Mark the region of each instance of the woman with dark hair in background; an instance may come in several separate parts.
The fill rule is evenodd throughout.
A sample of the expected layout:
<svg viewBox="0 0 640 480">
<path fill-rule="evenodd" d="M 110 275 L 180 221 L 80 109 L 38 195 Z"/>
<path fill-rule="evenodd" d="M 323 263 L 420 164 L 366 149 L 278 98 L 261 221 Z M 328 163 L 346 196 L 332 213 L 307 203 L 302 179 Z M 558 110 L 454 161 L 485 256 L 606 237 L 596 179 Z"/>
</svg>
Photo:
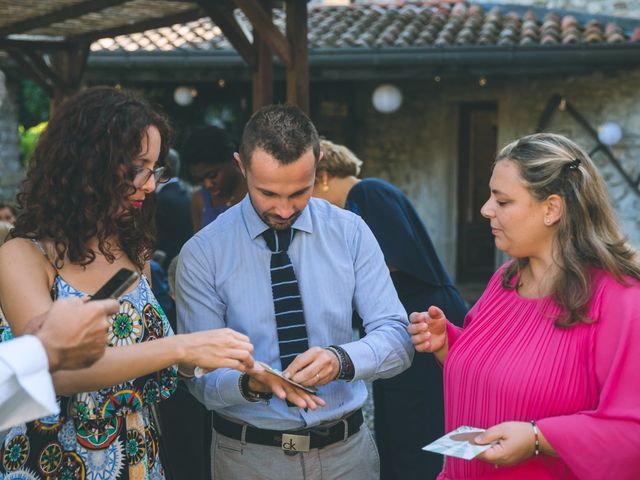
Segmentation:
<svg viewBox="0 0 640 480">
<path fill-rule="evenodd" d="M 181 151 L 181 155 L 186 164 L 192 180 L 196 185 L 201 185 L 201 189 L 192 195 L 192 217 L 194 233 L 210 223 L 219 215 L 233 205 L 238 203 L 247 193 L 245 182 L 237 166 L 233 156 L 236 150 L 236 144 L 226 131 L 220 128 L 212 126 L 205 126 L 197 129 L 190 135 Z"/>
<path fill-rule="evenodd" d="M 371 229 L 382 250 L 398 295 L 407 313 L 423 308 L 424 304 L 441 306 L 451 312 L 451 320 L 461 325 L 466 311 L 466 305 L 453 285 L 436 252 L 425 226 L 406 195 L 389 183 L 376 178 L 357 179 L 362 162 L 346 147 L 322 139 L 321 148 L 323 155 L 317 167 L 314 195 L 360 215 Z M 442 468 L 442 457 L 422 451 L 421 447 L 441 436 L 444 430 L 444 418 L 441 367 L 426 354 L 416 354 L 411 367 L 396 377 L 373 382 L 375 416 L 374 421 L 376 440 L 380 455 L 382 480 L 434 479 Z"/>
<path fill-rule="evenodd" d="M 448 456 L 440 479 L 599 480 L 605 479 L 632 480 L 640 479 L 640 390 L 638 386 L 638 366 L 640 362 L 640 267 L 637 254 L 628 244 L 618 228 L 604 182 L 591 158 L 576 144 L 563 136 L 545 133 L 527 136 L 508 144 L 497 156 L 490 182 L 491 195 L 480 211 L 488 220 L 498 248 L 513 258 L 495 273 L 483 294 L 465 318 L 464 330 L 446 322 L 447 310 L 432 307 L 426 312 L 411 314 L 410 334 L 418 352 L 432 352 L 444 366 L 446 429 L 450 431 L 464 425 L 488 430 L 471 441 L 492 446 L 471 461 Z"/>
<path fill-rule="evenodd" d="M 117 271 L 123 267 L 140 273 L 139 280 L 120 299 L 120 312 L 111 318 L 105 355 L 92 366 L 78 371 L 57 371 L 53 376 L 55 388 L 60 397 L 61 413 L 13 428 L 4 441 L 0 472 L 7 478 L 65 478 L 164 479 L 164 470 L 159 458 L 158 426 L 152 411 L 156 403 L 170 396 L 175 391 L 178 371 L 190 375 L 197 364 L 207 370 L 225 366 L 244 370 L 252 364 L 251 345 L 247 337 L 227 329 L 206 331 L 187 335 L 174 335 L 166 318 L 150 290 L 148 263 L 153 249 L 152 206 L 147 199 L 163 175 L 162 162 L 167 151 L 171 133 L 166 119 L 152 110 L 147 103 L 115 88 L 99 87 L 84 90 L 57 108 L 36 148 L 19 200 L 21 212 L 10 240 L 0 248 L 0 303 L 13 335 L 22 335 L 29 320 L 48 310 L 55 298 L 85 296 L 96 291 Z"/>
</svg>

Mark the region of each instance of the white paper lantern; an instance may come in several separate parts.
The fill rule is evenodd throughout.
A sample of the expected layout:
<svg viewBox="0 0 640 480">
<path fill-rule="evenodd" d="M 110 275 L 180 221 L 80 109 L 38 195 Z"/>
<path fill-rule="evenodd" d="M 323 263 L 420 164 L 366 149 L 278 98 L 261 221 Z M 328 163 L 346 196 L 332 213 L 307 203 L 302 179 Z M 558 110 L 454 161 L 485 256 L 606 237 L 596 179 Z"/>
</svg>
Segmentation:
<svg viewBox="0 0 640 480">
<path fill-rule="evenodd" d="M 378 112 L 385 113 L 393 113 L 399 109 L 403 101 L 402 93 L 399 88 L 391 84 L 384 84 L 377 87 L 373 92 L 372 101 L 374 107 Z"/>
<path fill-rule="evenodd" d="M 185 86 L 180 86 L 175 89 L 174 94 L 174 100 L 178 105 L 182 106 L 186 106 L 190 105 L 193 101 L 193 89 Z"/>
<path fill-rule="evenodd" d="M 620 125 L 614 122 L 606 122 L 598 127 L 598 137 L 601 142 L 606 145 L 611 146 L 616 144 L 621 141 L 622 135 L 622 131 Z"/>
</svg>

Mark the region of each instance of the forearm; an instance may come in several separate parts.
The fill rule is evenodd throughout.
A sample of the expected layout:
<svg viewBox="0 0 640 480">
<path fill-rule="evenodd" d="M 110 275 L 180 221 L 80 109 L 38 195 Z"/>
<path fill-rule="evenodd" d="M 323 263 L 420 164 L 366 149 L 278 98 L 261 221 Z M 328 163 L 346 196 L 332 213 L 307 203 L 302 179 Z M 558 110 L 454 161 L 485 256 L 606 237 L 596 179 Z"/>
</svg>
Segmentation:
<svg viewBox="0 0 640 480">
<path fill-rule="evenodd" d="M 398 325 L 385 325 L 369 333 L 363 338 L 357 341 L 340 345 L 349 355 L 354 365 L 355 371 L 354 379 L 374 380 L 378 378 L 390 378 L 407 369 L 411 364 L 413 358 L 414 350 L 404 324 L 398 321 Z"/>
<path fill-rule="evenodd" d="M 216 410 L 235 405 L 246 404 L 251 403 L 242 397 L 239 386 L 239 382 L 240 372 L 226 368 L 221 368 L 207 374 L 201 378 L 188 381 L 187 385 L 190 391 L 207 409 Z"/>
<path fill-rule="evenodd" d="M 433 354 L 438 362 L 443 366 L 445 362 L 448 355 L 448 344 L 446 341 L 444 346 L 438 350 L 433 352 Z"/>
<path fill-rule="evenodd" d="M 559 456 L 551 444 L 549 443 L 540 429 L 538 429 L 539 450 L 541 454 L 557 457 Z"/>
<path fill-rule="evenodd" d="M 145 375 L 155 372 L 181 362 L 185 357 L 185 353 L 180 336 L 171 336 L 152 341 L 121 347 L 107 348 L 104 356 L 89 368 L 73 371 L 59 371 L 53 374 L 54 386 L 58 394 L 66 395 L 79 392 L 92 391 L 111 386 Z"/>
</svg>

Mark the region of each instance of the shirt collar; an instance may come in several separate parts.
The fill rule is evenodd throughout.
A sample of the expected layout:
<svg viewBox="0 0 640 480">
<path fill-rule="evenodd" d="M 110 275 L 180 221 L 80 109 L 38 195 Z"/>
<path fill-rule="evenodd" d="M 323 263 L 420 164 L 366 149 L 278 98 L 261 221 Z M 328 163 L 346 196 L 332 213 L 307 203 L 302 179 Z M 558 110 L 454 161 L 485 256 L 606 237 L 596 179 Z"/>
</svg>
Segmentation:
<svg viewBox="0 0 640 480">
<path fill-rule="evenodd" d="M 240 203 L 242 215 L 249 235 L 254 240 L 270 227 L 262 221 L 255 210 L 250 199 L 249 194 L 247 194 Z M 313 199 L 311 199 L 308 205 L 303 210 L 301 214 L 291 228 L 308 233 L 313 233 L 313 228 L 310 210 Z"/>
</svg>

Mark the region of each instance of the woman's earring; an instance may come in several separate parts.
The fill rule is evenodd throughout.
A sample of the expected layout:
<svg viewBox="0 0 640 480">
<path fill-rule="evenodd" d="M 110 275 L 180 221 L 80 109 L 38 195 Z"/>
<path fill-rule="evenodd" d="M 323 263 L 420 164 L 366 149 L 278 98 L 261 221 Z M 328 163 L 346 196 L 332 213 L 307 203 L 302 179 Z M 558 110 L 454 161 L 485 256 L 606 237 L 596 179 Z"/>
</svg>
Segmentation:
<svg viewBox="0 0 640 480">
<path fill-rule="evenodd" d="M 324 181 L 321 188 L 323 192 L 328 192 L 329 190 L 329 186 L 327 182 L 325 181 Z"/>
<path fill-rule="evenodd" d="M 544 223 L 544 224 L 548 226 L 551 225 L 551 220 L 549 218 L 545 218 Z"/>
</svg>

